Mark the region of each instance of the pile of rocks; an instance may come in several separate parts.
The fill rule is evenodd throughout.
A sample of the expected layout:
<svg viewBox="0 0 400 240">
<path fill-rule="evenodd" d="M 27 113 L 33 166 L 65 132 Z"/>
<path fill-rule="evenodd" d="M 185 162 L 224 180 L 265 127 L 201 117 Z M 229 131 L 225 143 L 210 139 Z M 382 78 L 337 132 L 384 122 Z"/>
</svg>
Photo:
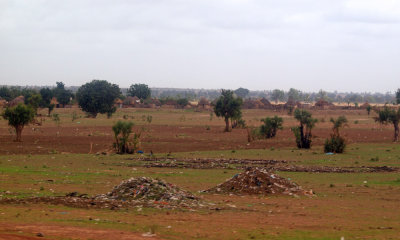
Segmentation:
<svg viewBox="0 0 400 240">
<path fill-rule="evenodd" d="M 94 200 L 117 200 L 127 202 L 141 202 L 151 204 L 178 206 L 183 206 L 190 207 L 194 205 L 198 205 L 200 199 L 189 192 L 182 190 L 176 186 L 162 180 L 145 177 L 140 177 L 136 178 L 131 178 L 122 182 L 113 188 L 111 192 L 95 196 Z"/>
<path fill-rule="evenodd" d="M 243 172 L 235 175 L 230 179 L 225 182 L 205 191 L 205 192 L 222 193 L 247 194 L 262 194 L 266 195 L 271 194 L 302 195 L 313 195 L 312 190 L 308 191 L 303 190 L 302 187 L 296 184 L 285 178 L 279 176 L 264 169 L 255 168 L 251 168 Z"/>
</svg>

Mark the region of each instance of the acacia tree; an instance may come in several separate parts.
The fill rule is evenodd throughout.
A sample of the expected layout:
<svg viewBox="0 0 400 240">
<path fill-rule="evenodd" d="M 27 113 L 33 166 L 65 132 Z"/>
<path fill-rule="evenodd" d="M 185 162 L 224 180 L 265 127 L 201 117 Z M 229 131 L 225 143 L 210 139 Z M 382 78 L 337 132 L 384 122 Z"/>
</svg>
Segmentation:
<svg viewBox="0 0 400 240">
<path fill-rule="evenodd" d="M 230 90 L 226 90 L 222 89 L 221 92 L 221 96 L 218 98 L 216 103 L 214 107 L 214 111 L 217 117 L 223 117 L 225 121 L 226 126 L 225 127 L 225 132 L 229 132 L 230 131 L 229 124 L 229 119 L 233 119 L 239 117 L 237 116 L 241 116 L 241 106 L 243 102 L 241 98 L 237 97 L 234 96 L 234 92 Z"/>
<path fill-rule="evenodd" d="M 298 148 L 302 148 L 309 149 L 311 146 L 312 138 L 311 140 L 312 136 L 311 130 L 315 125 L 318 120 L 312 117 L 311 113 L 305 110 L 296 109 L 294 113 L 294 117 L 299 121 L 300 125 L 301 126 L 295 127 L 293 127 L 292 130 L 293 131 L 296 138 L 296 143 Z"/>
<path fill-rule="evenodd" d="M 14 141 L 21 142 L 22 131 L 25 125 L 26 125 L 33 121 L 35 113 L 33 107 L 22 104 L 18 104 L 17 106 L 8 108 L 2 113 L 3 118 L 8 121 L 8 125 L 9 125 L 15 128 L 16 134 L 16 140 Z"/>
<path fill-rule="evenodd" d="M 399 140 L 399 130 L 400 112 L 400 108 L 396 110 L 394 109 L 390 109 L 389 107 L 385 106 L 386 107 L 382 110 L 379 110 L 377 111 L 378 115 L 379 116 L 375 117 L 375 121 L 380 123 L 383 124 L 388 124 L 392 123 L 394 127 L 394 136 L 393 141 L 396 142 Z"/>
<path fill-rule="evenodd" d="M 82 110 L 88 113 L 93 117 L 96 117 L 98 113 L 106 113 L 109 118 L 116 110 L 114 103 L 115 99 L 120 95 L 120 89 L 117 84 L 112 84 L 104 80 L 94 80 L 81 86 L 78 90 L 76 95 L 77 97 L 78 103 Z"/>
<path fill-rule="evenodd" d="M 146 99 L 151 97 L 151 91 L 147 84 L 134 84 L 132 85 L 131 85 L 127 92 L 128 96 L 135 96 L 139 98 L 140 99 Z"/>
</svg>

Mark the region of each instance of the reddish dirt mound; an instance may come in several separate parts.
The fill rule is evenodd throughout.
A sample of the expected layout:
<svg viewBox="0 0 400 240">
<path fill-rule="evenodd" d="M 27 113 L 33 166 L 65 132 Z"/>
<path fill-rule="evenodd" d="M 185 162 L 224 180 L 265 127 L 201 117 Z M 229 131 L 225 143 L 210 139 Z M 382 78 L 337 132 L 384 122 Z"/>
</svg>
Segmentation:
<svg viewBox="0 0 400 240">
<path fill-rule="evenodd" d="M 244 172 L 237 174 L 227 181 L 212 188 L 205 192 L 224 193 L 247 194 L 266 194 L 264 195 L 273 194 L 300 195 L 305 195 L 312 194 L 312 190 L 308 191 L 304 191 L 301 187 L 294 183 L 273 173 L 267 171 L 263 169 L 253 168 L 254 169 L 249 169 Z"/>
</svg>

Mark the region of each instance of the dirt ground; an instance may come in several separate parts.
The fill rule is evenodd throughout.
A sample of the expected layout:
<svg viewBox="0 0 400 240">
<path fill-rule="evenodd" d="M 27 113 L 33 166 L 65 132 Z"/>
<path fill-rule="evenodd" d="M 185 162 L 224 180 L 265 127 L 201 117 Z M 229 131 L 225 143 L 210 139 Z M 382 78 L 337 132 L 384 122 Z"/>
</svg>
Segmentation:
<svg viewBox="0 0 400 240">
<path fill-rule="evenodd" d="M 59 126 L 49 117 L 44 117 L 43 125 L 29 125 L 24 129 L 21 143 L 13 142 L 14 133 L 4 120 L 0 120 L 0 199 L 0 240 L 67 239 L 233 239 L 293 239 L 336 240 L 345 235 L 347 239 L 399 239 L 400 219 L 399 163 L 400 148 L 391 142 L 393 131 L 392 126 L 380 126 L 364 110 L 350 111 L 313 111 L 313 116 L 320 121 L 313 130 L 313 149 L 297 151 L 293 134 L 289 129 L 298 123 L 285 112 L 276 112 L 261 110 L 245 110 L 243 116 L 249 126 L 259 126 L 261 118 L 277 114 L 284 118 L 284 129 L 278 133 L 276 138 L 248 143 L 246 129 L 235 129 L 227 134 L 223 132 L 224 122 L 209 113 L 177 110 L 131 109 L 121 109 L 110 119 L 100 115 L 95 119 L 86 118 L 76 109 L 55 109 L 62 119 Z M 215 205 L 209 208 L 177 209 L 158 208 L 145 206 L 121 207 L 115 209 L 88 207 L 49 201 L 24 201 L 30 197 L 61 197 L 72 191 L 93 195 L 105 193 L 124 179 L 141 176 L 160 178 L 176 185 Z M 263 166 L 313 192 L 316 196 L 287 196 L 243 195 L 204 193 L 203 190 L 216 186 L 239 173 L 249 166 Z M 111 127 L 117 120 L 133 120 L 135 132 L 142 132 L 141 148 L 145 153 L 154 152 L 156 157 L 138 155 L 96 154 L 109 151 L 114 140 Z M 320 148 L 331 132 L 330 118 L 345 114 L 349 121 L 348 126 L 341 132 L 349 144 L 347 152 L 343 154 L 325 155 Z M 77 110 L 78 119 L 71 120 L 71 114 Z M 157 236 L 148 234 L 153 227 Z M 152 121 L 147 121 L 148 116 L 152 116 Z M 248 151 L 242 149 L 258 149 Z"/>
<path fill-rule="evenodd" d="M 148 108 L 146 115 L 153 114 L 154 123 L 146 123 L 137 117 L 131 121 L 136 122 L 135 131 L 142 132 L 141 145 L 140 151 L 158 153 L 244 149 L 258 149 L 274 147 L 295 147 L 295 139 L 289 127 L 298 125 L 291 117 L 284 113 L 269 112 L 264 110 L 246 110 L 244 114 L 247 118 L 248 125 L 253 126 L 259 125 L 260 118 L 277 114 L 281 114 L 285 121 L 284 129 L 278 132 L 277 136 L 273 139 L 253 141 L 249 144 L 247 140 L 247 131 L 243 129 L 236 129 L 228 133 L 223 133 L 224 122 L 214 116 L 212 121 L 208 120 L 209 116 L 205 113 L 185 112 L 173 112 L 171 116 L 176 118 L 176 122 L 169 124 L 171 120 L 168 116 L 170 112 L 164 110 L 159 112 Z M 114 139 L 111 127 L 116 120 L 125 120 L 121 118 L 123 111 L 111 119 L 89 119 L 87 124 L 78 125 L 74 122 L 67 120 L 70 109 L 64 110 L 64 121 L 58 128 L 48 117 L 41 126 L 29 125 L 23 130 L 23 142 L 19 143 L 13 141 L 14 137 L 11 128 L 6 125 L 5 121 L 0 122 L 0 154 L 44 154 L 57 152 L 62 153 L 95 153 L 109 150 L 112 146 Z M 342 130 L 342 135 L 346 137 L 348 143 L 390 143 L 392 139 L 392 126 L 382 126 L 377 124 L 362 111 L 315 111 L 313 116 L 320 120 L 313 132 L 313 145 L 318 147 L 322 145 L 331 132 L 331 124 L 328 116 L 337 116 L 341 114 L 347 114 L 350 124 Z M 185 121 L 179 120 L 183 118 L 187 119 Z M 356 120 L 360 122 L 355 124 Z"/>
<path fill-rule="evenodd" d="M 91 239 L 114 240 L 118 239 L 123 240 L 140 240 L 149 239 L 149 237 L 143 236 L 140 234 L 125 231 L 109 230 L 111 229 L 105 230 L 95 229 L 78 227 L 66 226 L 51 225 L 39 224 L 4 224 L 0 223 L 0 236 L 0 240 L 47 240 L 54 239 L 54 237 L 60 238 L 71 239 Z M 153 236 L 150 238 L 156 240 L 161 238 Z M 10 232 L 8 233 L 1 233 L 2 232 Z M 16 231 L 19 234 L 15 234 Z M 42 236 L 36 236 L 40 234 Z"/>
</svg>

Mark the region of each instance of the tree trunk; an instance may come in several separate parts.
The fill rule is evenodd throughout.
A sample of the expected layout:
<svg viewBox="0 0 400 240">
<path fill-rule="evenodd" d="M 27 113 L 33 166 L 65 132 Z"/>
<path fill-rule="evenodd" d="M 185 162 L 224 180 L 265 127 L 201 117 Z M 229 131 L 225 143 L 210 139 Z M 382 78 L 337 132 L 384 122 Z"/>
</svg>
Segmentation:
<svg viewBox="0 0 400 240">
<path fill-rule="evenodd" d="M 21 141 L 22 135 L 22 131 L 24 126 L 23 125 L 19 125 L 15 127 L 16 133 L 16 142 L 21 142 L 22 140 Z"/>
<path fill-rule="evenodd" d="M 302 124 L 301 125 L 299 129 L 300 133 L 300 143 L 301 147 L 299 148 L 304 148 L 304 128 Z"/>
<path fill-rule="evenodd" d="M 392 141 L 397 142 L 398 142 L 399 138 L 399 122 L 392 123 L 394 124 L 394 130 L 395 128 L 394 135 L 394 140 Z"/>
<path fill-rule="evenodd" d="M 226 122 L 225 132 L 229 132 L 229 118 L 227 117 L 225 117 L 225 124 Z"/>
</svg>

